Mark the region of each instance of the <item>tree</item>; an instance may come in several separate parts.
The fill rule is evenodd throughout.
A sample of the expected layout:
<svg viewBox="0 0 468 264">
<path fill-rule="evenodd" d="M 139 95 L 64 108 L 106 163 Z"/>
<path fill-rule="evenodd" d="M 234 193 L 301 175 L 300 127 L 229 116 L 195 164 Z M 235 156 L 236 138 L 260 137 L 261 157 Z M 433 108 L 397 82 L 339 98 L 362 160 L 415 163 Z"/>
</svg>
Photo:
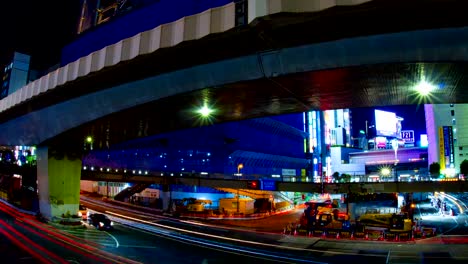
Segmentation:
<svg viewBox="0 0 468 264">
<path fill-rule="evenodd" d="M 440 164 L 436 162 L 433 162 L 429 167 L 429 171 L 431 175 L 431 177 L 439 177 L 440 173 Z"/>
<path fill-rule="evenodd" d="M 339 172 L 334 172 L 332 175 L 334 182 L 339 182 L 341 178 Z"/>
<path fill-rule="evenodd" d="M 351 176 L 352 175 L 343 173 L 342 175 L 341 173 L 341 180 L 344 182 L 350 182 L 351 180 Z"/>
<path fill-rule="evenodd" d="M 464 175 L 468 175 L 468 159 L 467 161 L 466 159 L 462 161 L 460 165 L 460 173 Z"/>
</svg>

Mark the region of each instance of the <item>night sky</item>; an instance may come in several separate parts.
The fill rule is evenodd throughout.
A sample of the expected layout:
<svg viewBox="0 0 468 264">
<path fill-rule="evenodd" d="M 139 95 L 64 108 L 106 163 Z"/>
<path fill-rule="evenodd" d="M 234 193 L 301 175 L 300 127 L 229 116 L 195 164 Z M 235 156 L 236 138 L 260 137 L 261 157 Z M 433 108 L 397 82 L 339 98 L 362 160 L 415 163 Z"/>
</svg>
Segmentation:
<svg viewBox="0 0 468 264">
<path fill-rule="evenodd" d="M 46 69 L 58 63 L 60 58 L 60 51 L 62 47 L 76 36 L 76 32 L 77 24 L 80 12 L 80 0 L 47 0 L 43 1 L 31 0 L 16 0 L 12 1 L 2 1 L 0 8 L 0 31 L 1 35 L 0 46 L 0 67 L 3 68 L 9 62 L 14 51 L 22 52 L 31 55 L 31 67 L 35 69 L 42 70 Z"/>
</svg>

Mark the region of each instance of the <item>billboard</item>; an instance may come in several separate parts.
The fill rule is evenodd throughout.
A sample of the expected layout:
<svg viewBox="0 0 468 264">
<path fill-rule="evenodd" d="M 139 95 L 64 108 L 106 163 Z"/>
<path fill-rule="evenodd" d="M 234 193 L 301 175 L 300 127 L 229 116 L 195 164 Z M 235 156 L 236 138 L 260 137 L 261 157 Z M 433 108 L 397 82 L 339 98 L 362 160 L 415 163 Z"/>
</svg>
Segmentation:
<svg viewBox="0 0 468 264">
<path fill-rule="evenodd" d="M 442 127 L 443 131 L 444 151 L 445 163 L 446 167 L 449 167 L 454 164 L 454 149 L 453 134 L 453 130 L 452 126 L 444 126 Z"/>
<path fill-rule="evenodd" d="M 398 117 L 394 114 L 396 113 L 379 110 L 375 110 L 375 122 L 376 136 L 392 137 L 396 137 L 396 138 L 400 137 L 401 129 L 401 124 Z"/>
<path fill-rule="evenodd" d="M 405 130 L 401 131 L 401 140 L 402 138 L 405 143 L 414 143 L 415 141 L 414 134 L 414 130 Z"/>
</svg>

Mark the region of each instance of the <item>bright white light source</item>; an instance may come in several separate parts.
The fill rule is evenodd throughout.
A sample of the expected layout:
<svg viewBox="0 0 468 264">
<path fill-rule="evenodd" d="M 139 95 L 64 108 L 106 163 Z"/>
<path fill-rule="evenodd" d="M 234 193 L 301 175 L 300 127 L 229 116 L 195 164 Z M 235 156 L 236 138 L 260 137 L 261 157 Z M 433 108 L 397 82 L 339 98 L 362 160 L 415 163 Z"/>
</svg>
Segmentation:
<svg viewBox="0 0 468 264">
<path fill-rule="evenodd" d="M 390 175 L 391 171 L 389 168 L 382 168 L 381 170 L 381 174 L 385 176 L 386 176 Z"/>
<path fill-rule="evenodd" d="M 204 117 L 206 117 L 210 116 L 213 111 L 213 109 L 210 109 L 208 106 L 204 105 L 203 107 L 198 110 L 198 113 Z"/>
<path fill-rule="evenodd" d="M 415 86 L 415 90 L 422 96 L 426 96 L 428 95 L 438 87 L 424 80 L 422 80 Z"/>
</svg>

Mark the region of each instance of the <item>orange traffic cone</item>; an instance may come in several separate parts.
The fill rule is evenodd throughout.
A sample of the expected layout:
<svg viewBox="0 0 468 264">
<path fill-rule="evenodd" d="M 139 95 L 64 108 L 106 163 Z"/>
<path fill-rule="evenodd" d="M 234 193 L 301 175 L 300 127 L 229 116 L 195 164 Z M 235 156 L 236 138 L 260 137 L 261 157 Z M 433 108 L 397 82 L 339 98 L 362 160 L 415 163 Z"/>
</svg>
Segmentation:
<svg viewBox="0 0 468 264">
<path fill-rule="evenodd" d="M 368 232 L 367 234 L 366 232 L 365 239 L 365 240 L 369 240 Z"/>
<path fill-rule="evenodd" d="M 336 239 L 340 239 L 340 234 L 341 233 L 337 232 L 336 237 Z"/>
<path fill-rule="evenodd" d="M 378 239 L 379 241 L 383 241 L 384 239 L 384 235 L 382 231 Z"/>
<path fill-rule="evenodd" d="M 309 231 L 308 233 L 308 237 L 311 237 L 312 236 L 312 232 Z"/>
<path fill-rule="evenodd" d="M 321 239 L 322 238 L 326 238 L 326 234 L 325 231 L 322 231 Z"/>
<path fill-rule="evenodd" d="M 350 239 L 354 240 L 354 232 L 351 232 L 351 234 Z"/>
<path fill-rule="evenodd" d="M 397 234 L 395 234 L 395 242 L 398 242 L 399 240 L 399 235 Z"/>
<path fill-rule="evenodd" d="M 297 229 L 294 229 L 294 236 L 298 235 L 297 234 Z"/>
</svg>

